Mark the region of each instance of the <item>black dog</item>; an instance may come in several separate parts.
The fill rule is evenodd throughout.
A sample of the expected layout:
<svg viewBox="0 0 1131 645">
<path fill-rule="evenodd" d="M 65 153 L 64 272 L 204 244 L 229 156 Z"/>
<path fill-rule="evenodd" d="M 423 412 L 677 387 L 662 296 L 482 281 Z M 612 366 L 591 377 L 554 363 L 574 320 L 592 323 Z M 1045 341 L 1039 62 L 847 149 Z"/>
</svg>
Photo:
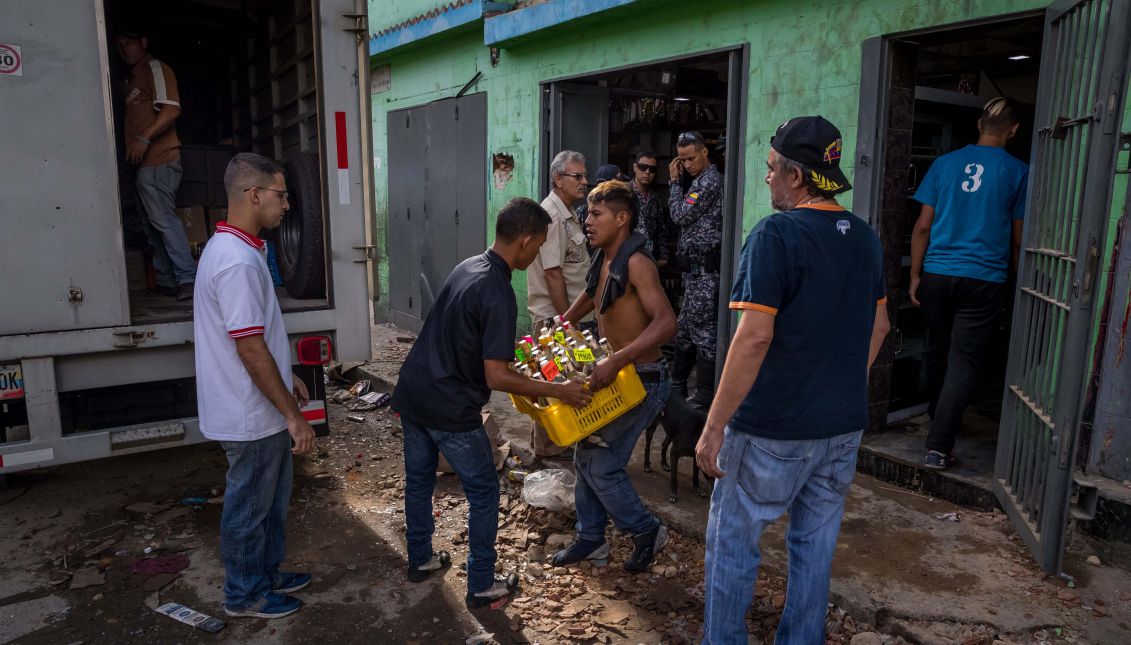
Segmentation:
<svg viewBox="0 0 1131 645">
<path fill-rule="evenodd" d="M 691 407 L 685 399 L 673 390 L 659 415 L 646 430 L 646 441 L 644 463 L 644 472 L 651 472 L 650 450 L 653 436 L 657 426 L 662 424 L 666 435 L 661 445 L 661 467 L 671 473 L 671 495 L 669 499 L 673 503 L 677 501 L 678 462 L 681 457 L 690 457 L 693 465 L 692 485 L 694 494 L 704 498 L 708 493 L 700 490 L 699 481 L 700 471 L 695 459 L 695 448 L 704 428 L 707 417 L 706 412 Z M 704 476 L 709 483 L 713 483 L 710 477 Z"/>
</svg>

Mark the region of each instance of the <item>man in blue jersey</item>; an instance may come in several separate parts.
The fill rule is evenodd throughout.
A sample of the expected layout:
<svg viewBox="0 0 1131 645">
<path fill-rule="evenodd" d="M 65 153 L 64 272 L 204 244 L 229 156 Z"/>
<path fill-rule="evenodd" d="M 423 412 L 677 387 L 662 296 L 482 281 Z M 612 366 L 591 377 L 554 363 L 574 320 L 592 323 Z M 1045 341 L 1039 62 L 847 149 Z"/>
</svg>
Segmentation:
<svg viewBox="0 0 1131 645">
<path fill-rule="evenodd" d="M 880 241 L 866 222 L 836 203 L 835 196 L 851 188 L 840 166 L 842 136 L 833 124 L 818 116 L 794 118 L 782 125 L 771 140 L 766 179 L 774 214 L 759 221 L 743 244 L 729 307 L 742 312 L 696 453 L 697 464 L 715 480 L 706 533 L 704 643 L 709 645 L 747 642 L 746 615 L 752 601 L 760 558 L 759 541 L 765 528 L 788 512 L 789 577 L 783 614 L 776 633 L 775 643 L 824 643 L 830 573 L 847 492 L 851 484 L 862 434 L 868 423 L 867 373 L 889 331 Z"/>
<path fill-rule="evenodd" d="M 977 383 L 981 360 L 1005 297 L 1007 279 L 1019 255 L 1029 167 L 1004 150 L 1018 130 L 1017 106 L 1011 99 L 1000 97 L 988 101 L 978 122 L 979 142 L 938 158 L 929 169 L 914 197 L 923 206 L 912 235 L 911 302 L 923 308 L 928 328 L 928 379 L 931 396 L 929 411 L 932 421 L 926 444 L 925 467 L 942 470 L 955 464 L 953 449 L 962 418 Z"/>
</svg>

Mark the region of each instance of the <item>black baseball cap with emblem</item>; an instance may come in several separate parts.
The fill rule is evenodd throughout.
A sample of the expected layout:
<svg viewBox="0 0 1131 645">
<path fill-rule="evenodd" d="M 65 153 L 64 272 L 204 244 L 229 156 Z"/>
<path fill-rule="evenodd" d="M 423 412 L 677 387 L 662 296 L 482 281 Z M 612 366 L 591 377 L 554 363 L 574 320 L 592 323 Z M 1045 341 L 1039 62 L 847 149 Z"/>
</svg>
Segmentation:
<svg viewBox="0 0 1131 645">
<path fill-rule="evenodd" d="M 851 189 L 851 185 L 840 168 L 842 145 L 841 133 L 832 123 L 820 116 L 804 116 L 791 119 L 780 126 L 770 141 L 772 148 L 785 157 L 802 165 L 809 174 L 809 177 L 819 189 L 835 194 L 842 193 Z"/>
</svg>

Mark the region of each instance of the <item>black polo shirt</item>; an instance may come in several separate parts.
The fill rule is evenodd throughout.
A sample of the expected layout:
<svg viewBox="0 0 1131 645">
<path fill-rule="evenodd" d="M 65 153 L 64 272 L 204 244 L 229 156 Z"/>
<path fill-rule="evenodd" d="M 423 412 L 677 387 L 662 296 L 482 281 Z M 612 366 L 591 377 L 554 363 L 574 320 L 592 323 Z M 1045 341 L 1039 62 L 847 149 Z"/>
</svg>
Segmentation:
<svg viewBox="0 0 1131 645">
<path fill-rule="evenodd" d="M 516 332 L 517 307 L 511 280 L 511 270 L 505 261 L 491 249 L 460 263 L 448 277 L 425 321 L 423 328 L 402 367 L 392 401 L 393 408 L 403 417 L 432 430 L 459 432 L 475 430 L 482 425 L 481 410 L 488 401 L 491 391 L 486 382 L 483 361 L 493 359 L 513 361 Z"/>
</svg>

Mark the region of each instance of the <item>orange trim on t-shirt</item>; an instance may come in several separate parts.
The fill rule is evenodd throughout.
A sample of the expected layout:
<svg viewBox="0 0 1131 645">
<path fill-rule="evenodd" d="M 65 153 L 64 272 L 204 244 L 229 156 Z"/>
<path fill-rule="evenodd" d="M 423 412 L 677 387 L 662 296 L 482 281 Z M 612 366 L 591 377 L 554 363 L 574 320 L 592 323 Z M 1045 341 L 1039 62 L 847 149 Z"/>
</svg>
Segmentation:
<svg viewBox="0 0 1131 645">
<path fill-rule="evenodd" d="M 760 304 L 754 303 L 732 301 L 729 305 L 730 309 L 741 310 L 752 310 L 776 316 L 779 310 L 776 308 Z"/>
<path fill-rule="evenodd" d="M 846 209 L 840 204 L 833 203 L 831 204 L 810 204 L 797 206 L 797 208 L 812 209 L 826 211 L 845 211 Z"/>
<path fill-rule="evenodd" d="M 886 296 L 876 301 L 877 306 L 879 306 L 887 304 L 888 300 Z"/>
</svg>

